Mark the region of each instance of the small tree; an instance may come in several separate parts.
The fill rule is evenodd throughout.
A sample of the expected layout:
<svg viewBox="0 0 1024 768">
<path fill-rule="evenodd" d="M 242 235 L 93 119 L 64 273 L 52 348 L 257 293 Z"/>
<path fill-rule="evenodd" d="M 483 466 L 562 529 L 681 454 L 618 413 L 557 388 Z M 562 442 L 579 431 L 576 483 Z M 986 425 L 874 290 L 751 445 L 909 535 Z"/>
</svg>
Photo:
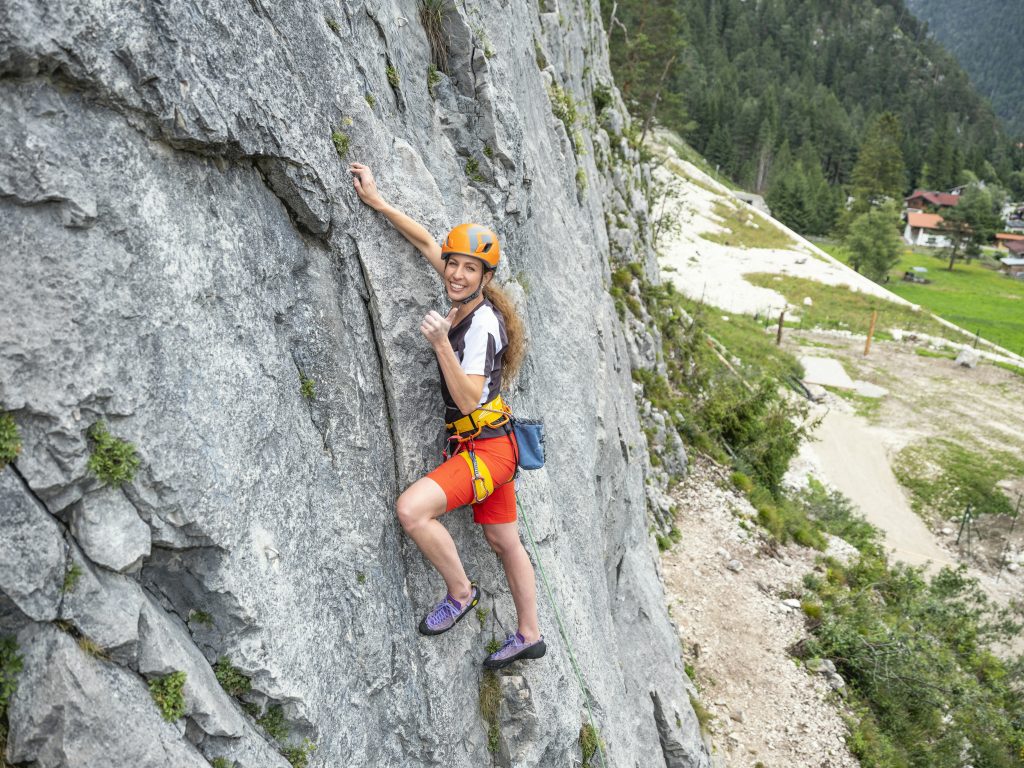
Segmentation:
<svg viewBox="0 0 1024 768">
<path fill-rule="evenodd" d="M 879 208 L 871 210 L 856 217 L 851 224 L 843 244 L 849 255 L 849 263 L 858 272 L 877 282 L 882 281 L 891 268 L 899 261 L 901 246 L 897 225 L 899 220 L 893 204 L 889 203 Z"/>
<path fill-rule="evenodd" d="M 991 239 L 1002 223 L 1000 212 L 1006 194 L 1000 188 L 984 187 L 977 183 L 971 183 L 962 194 L 957 205 L 943 212 L 944 225 L 952 243 L 947 250 L 949 261 L 948 269 L 953 270 L 956 260 L 976 258 L 980 255 L 982 245 Z"/>
</svg>

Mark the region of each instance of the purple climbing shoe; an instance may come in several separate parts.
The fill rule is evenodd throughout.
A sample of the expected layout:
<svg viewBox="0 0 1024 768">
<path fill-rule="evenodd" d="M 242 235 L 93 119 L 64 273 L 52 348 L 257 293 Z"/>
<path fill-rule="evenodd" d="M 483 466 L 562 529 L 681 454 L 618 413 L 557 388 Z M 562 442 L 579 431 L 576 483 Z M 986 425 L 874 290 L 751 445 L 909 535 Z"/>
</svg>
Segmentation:
<svg viewBox="0 0 1024 768">
<path fill-rule="evenodd" d="M 537 659 L 545 655 L 546 647 L 543 637 L 532 643 L 527 643 L 521 634 L 517 633 L 508 636 L 500 649 L 486 658 L 483 664 L 486 669 L 499 669 L 506 666 L 519 659 Z"/>
<path fill-rule="evenodd" d="M 470 599 L 463 604 L 456 600 L 449 594 L 426 615 L 419 625 L 419 633 L 426 635 L 438 635 L 450 629 L 469 613 L 470 609 L 477 605 L 479 600 L 479 588 L 475 582 L 471 582 L 472 593 Z"/>
</svg>

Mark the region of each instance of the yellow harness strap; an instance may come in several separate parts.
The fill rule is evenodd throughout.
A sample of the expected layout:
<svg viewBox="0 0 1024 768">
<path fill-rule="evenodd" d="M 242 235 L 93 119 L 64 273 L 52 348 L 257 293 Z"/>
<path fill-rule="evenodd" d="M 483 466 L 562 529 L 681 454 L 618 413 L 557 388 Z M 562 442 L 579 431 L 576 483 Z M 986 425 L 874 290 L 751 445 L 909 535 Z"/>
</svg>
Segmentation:
<svg viewBox="0 0 1024 768">
<path fill-rule="evenodd" d="M 480 503 L 488 498 L 494 490 L 494 484 L 490 471 L 484 462 L 470 448 L 458 454 L 464 458 L 473 476 L 472 478 L 475 503 Z"/>
<path fill-rule="evenodd" d="M 447 429 L 456 433 L 460 436 L 474 437 L 485 427 L 494 427 L 503 425 L 508 421 L 511 411 L 500 395 L 466 416 L 445 425 Z"/>
</svg>

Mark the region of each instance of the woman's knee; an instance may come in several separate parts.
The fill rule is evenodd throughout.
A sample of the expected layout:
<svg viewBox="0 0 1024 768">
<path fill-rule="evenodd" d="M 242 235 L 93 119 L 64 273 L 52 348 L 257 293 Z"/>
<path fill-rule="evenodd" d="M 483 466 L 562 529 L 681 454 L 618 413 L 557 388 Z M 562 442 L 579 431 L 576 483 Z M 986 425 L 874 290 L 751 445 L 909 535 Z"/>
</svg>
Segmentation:
<svg viewBox="0 0 1024 768">
<path fill-rule="evenodd" d="M 503 530 L 494 525 L 483 525 L 485 538 L 492 549 L 499 557 L 503 559 L 510 554 L 512 554 L 522 546 L 517 534 L 509 535 L 508 531 Z"/>
<path fill-rule="evenodd" d="M 403 529 L 408 533 L 412 532 L 431 517 L 424 509 L 422 504 L 418 503 L 414 495 L 407 491 L 398 498 L 396 505 L 396 513 L 399 521 Z"/>
<path fill-rule="evenodd" d="M 396 513 L 400 523 L 406 532 L 411 532 L 444 512 L 446 499 L 444 493 L 436 483 L 428 478 L 424 478 L 411 486 L 399 497 L 396 503 Z"/>
</svg>

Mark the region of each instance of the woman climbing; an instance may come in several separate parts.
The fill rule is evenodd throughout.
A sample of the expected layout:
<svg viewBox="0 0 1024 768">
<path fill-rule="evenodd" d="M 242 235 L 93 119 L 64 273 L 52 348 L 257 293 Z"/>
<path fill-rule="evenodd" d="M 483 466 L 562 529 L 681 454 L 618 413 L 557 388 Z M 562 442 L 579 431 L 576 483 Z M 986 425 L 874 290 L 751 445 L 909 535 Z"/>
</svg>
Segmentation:
<svg viewBox="0 0 1024 768">
<path fill-rule="evenodd" d="M 477 605 L 480 594 L 477 584 L 469 580 L 450 534 L 437 518 L 454 509 L 472 503 L 475 523 L 481 524 L 487 541 L 502 562 L 518 616 L 518 631 L 508 636 L 501 648 L 484 659 L 485 668 L 501 668 L 517 660 L 543 657 L 546 647 L 538 626 L 534 570 L 517 532 L 515 491 L 512 481 L 517 461 L 517 448 L 509 420 L 510 411 L 501 398 L 500 385 L 518 369 L 525 351 L 522 324 L 512 303 L 493 281 L 501 250 L 495 232 L 477 224 L 462 224 L 451 230 L 440 247 L 423 226 L 382 199 L 370 169 L 359 163 L 349 164 L 357 194 L 364 203 L 384 215 L 405 238 L 422 253 L 441 276 L 452 307 L 446 318 L 433 310 L 425 316 L 419 329 L 433 348 L 439 367 L 451 456 L 446 461 L 406 489 L 397 502 L 397 514 L 402 527 L 444 579 L 448 594 L 423 618 L 418 630 L 425 635 L 438 635 L 450 629 Z"/>
</svg>

